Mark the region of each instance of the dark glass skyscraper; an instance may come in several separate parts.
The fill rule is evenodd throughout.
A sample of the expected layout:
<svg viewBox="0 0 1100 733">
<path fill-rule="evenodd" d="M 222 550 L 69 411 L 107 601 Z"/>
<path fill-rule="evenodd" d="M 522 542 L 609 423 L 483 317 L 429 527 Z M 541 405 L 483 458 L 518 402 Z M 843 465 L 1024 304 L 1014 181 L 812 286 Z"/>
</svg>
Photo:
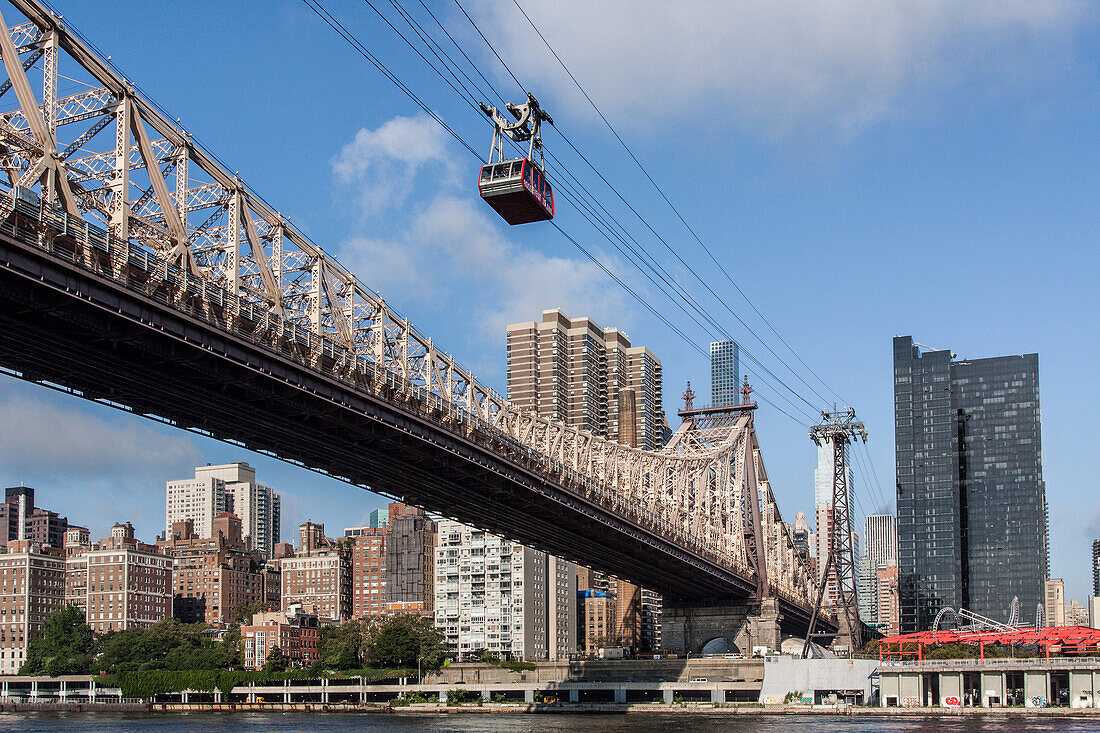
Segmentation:
<svg viewBox="0 0 1100 733">
<path fill-rule="evenodd" d="M 1007 621 L 1013 597 L 1018 595 L 1022 609 L 1032 609 L 1043 600 L 1043 583 L 1048 573 L 1047 514 L 1041 460 L 1038 354 L 955 361 L 949 351 L 920 350 L 908 335 L 893 340 L 901 625 L 903 633 L 928 629 L 941 607 L 963 608 L 1002 622 Z"/>
</svg>

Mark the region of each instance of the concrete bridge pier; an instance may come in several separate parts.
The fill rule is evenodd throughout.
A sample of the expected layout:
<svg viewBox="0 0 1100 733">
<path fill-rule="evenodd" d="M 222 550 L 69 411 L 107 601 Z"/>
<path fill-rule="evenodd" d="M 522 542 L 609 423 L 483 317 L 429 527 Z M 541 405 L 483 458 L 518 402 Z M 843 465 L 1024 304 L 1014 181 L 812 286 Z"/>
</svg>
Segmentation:
<svg viewBox="0 0 1100 733">
<path fill-rule="evenodd" d="M 736 646 L 740 653 L 751 654 L 754 647 L 765 646 L 772 651 L 779 651 L 782 639 L 780 624 L 781 619 L 775 599 L 766 599 L 759 606 L 687 604 L 666 600 L 661 619 L 662 646 L 670 652 L 681 655 L 701 653 L 705 645 L 713 640 L 721 638 Z"/>
</svg>

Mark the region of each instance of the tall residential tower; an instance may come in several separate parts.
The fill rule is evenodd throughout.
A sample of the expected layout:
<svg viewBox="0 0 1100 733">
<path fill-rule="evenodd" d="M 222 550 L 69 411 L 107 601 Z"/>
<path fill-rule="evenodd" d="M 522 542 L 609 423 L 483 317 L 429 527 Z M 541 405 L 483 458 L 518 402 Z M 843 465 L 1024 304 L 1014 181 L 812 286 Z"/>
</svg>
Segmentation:
<svg viewBox="0 0 1100 733">
<path fill-rule="evenodd" d="M 710 343 L 711 375 L 711 405 L 715 407 L 728 406 L 738 404 L 741 400 L 740 387 L 741 389 L 740 376 L 739 349 L 737 342 L 730 340 Z"/>
<path fill-rule="evenodd" d="M 1018 596 L 1022 608 L 1033 608 L 1044 599 L 1044 583 L 1048 570 L 1048 524 L 1044 482 L 1042 476 L 1038 354 L 956 361 L 949 351 L 927 349 L 906 336 L 893 341 L 901 626 L 903 633 L 928 629 L 941 607 L 964 608 L 998 621 L 1008 621 L 1013 596 Z"/>
<path fill-rule="evenodd" d="M 662 370 L 660 360 L 644 347 L 632 346 L 626 334 L 614 328 L 603 328 L 588 318 L 571 318 L 557 309 L 543 311 L 542 320 L 511 324 L 507 328 L 508 378 L 508 400 L 515 406 L 603 436 L 620 436 L 620 409 L 627 413 L 631 407 L 619 398 L 622 391 L 632 390 L 634 420 L 623 428 L 636 431 L 636 446 L 650 451 L 661 447 L 664 421 L 662 401 Z"/>
<path fill-rule="evenodd" d="M 274 547 L 280 540 L 281 499 L 271 488 L 257 483 L 255 469 L 243 462 L 196 467 L 195 478 L 169 481 L 166 486 L 166 523 L 165 538 L 171 537 L 173 523 L 191 520 L 197 537 L 211 537 L 213 532 L 213 518 L 225 512 L 233 513 L 241 520 L 244 536 L 264 559 L 272 557 Z"/>
</svg>

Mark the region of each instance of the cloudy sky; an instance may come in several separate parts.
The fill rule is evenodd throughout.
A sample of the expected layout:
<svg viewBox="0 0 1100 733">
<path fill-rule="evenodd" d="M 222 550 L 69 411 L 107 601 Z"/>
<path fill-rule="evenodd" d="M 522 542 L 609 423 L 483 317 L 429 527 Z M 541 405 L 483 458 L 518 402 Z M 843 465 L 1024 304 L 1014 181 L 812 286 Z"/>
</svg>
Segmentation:
<svg viewBox="0 0 1100 733">
<path fill-rule="evenodd" d="M 805 432 L 808 408 L 783 387 L 810 395 L 802 380 L 855 406 L 871 431 L 870 466 L 856 476 L 864 512 L 893 505 L 891 338 L 899 334 L 970 358 L 1028 352 L 1040 353 L 1045 476 L 1051 508 L 1052 574 L 1065 576 L 1070 597 L 1088 594 L 1090 540 L 1100 534 L 1094 472 L 1096 395 L 1092 367 L 1097 362 L 1096 225 L 1100 68 L 1097 6 L 1086 2 L 979 0 L 692 3 L 552 0 L 462 3 L 511 69 L 504 70 L 454 2 L 425 1 L 495 88 L 511 102 L 523 99 L 513 73 L 554 116 L 556 127 L 544 133 L 554 175 L 572 175 L 764 365 L 746 367 L 761 396 L 796 418 L 764 404 L 757 421 L 769 472 L 786 516 L 811 508 L 814 449 Z M 554 229 L 541 224 L 509 229 L 477 198 L 475 158 L 299 2 L 80 3 L 55 0 L 58 11 L 277 208 L 487 382 L 504 390 L 504 326 L 555 306 L 624 329 L 663 360 L 667 409 L 673 413 L 687 379 L 705 396 L 709 366 L 669 325 L 704 347 L 714 334 L 688 321 L 559 193 L 559 225 L 666 318 L 658 320 Z M 164 481 L 185 476 L 199 463 L 247 460 L 284 495 L 284 536 L 307 517 L 338 529 L 361 521 L 383 499 L 276 461 L 6 378 L 0 381 L 0 482 L 34 485 L 42 504 L 104 533 L 113 521 L 130 519 L 147 539 L 163 528 Z M 362 3 L 349 0 L 325 5 L 482 156 L 490 143 L 484 120 Z M 521 6 L 600 110 L 754 305 L 743 298 L 650 184 L 520 12 Z M 401 4 L 449 44 L 419 2 Z M 798 356 L 787 350 L 753 309 L 755 305 Z M 400 29 L 397 11 L 380 7 Z M 628 200 L 653 231 L 623 205 Z"/>
</svg>

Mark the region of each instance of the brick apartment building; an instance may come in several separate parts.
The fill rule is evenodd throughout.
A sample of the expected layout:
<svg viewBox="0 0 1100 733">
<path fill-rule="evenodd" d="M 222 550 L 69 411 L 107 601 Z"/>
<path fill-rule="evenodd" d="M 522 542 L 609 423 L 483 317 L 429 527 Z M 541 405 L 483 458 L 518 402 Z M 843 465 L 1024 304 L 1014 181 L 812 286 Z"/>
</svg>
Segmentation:
<svg viewBox="0 0 1100 733">
<path fill-rule="evenodd" d="M 299 527 L 300 542 L 298 551 L 292 557 L 285 557 L 279 560 L 282 580 L 281 595 L 282 609 L 287 610 L 295 604 L 312 608 L 322 622 L 344 622 L 352 617 L 352 552 L 353 540 L 349 538 L 331 539 L 324 536 L 324 524 L 316 524 L 308 521 Z"/>
<path fill-rule="evenodd" d="M 62 546 L 64 534 L 68 526 L 68 520 L 57 513 L 34 506 L 35 490 L 29 487 L 19 486 L 5 489 L 4 503 L 0 505 L 0 546 L 6 545 L 9 541 L 24 540 L 41 545 L 47 545 L 57 548 Z"/>
<path fill-rule="evenodd" d="M 66 563 L 60 548 L 45 546 L 25 540 L 9 540 L 5 552 L 0 555 L 0 674 L 16 674 L 25 660 L 28 643 L 41 631 L 47 615 L 62 604 L 65 596 Z"/>
<path fill-rule="evenodd" d="M 318 660 L 319 618 L 300 604 L 291 604 L 287 610 L 255 614 L 249 624 L 241 627 L 241 633 L 245 668 L 258 670 L 263 668 L 273 648 L 279 647 L 288 666 L 301 668 L 310 666 Z"/>
<path fill-rule="evenodd" d="M 135 540 L 133 525 L 128 522 L 114 525 L 111 536 L 93 545 L 87 542 L 87 531 L 78 529 L 66 534 L 66 539 L 72 542 L 64 547 L 66 572 L 63 590 L 64 599 L 83 610 L 88 624 L 97 633 L 135 628 L 145 628 L 172 616 L 172 560 L 159 552 L 157 546 Z"/>
<path fill-rule="evenodd" d="M 278 583 L 277 570 L 274 578 L 262 563 L 258 551 L 252 549 L 243 534 L 242 522 L 235 514 L 225 512 L 213 517 L 211 537 L 198 537 L 191 519 L 173 523 L 170 537 L 158 542 L 159 549 L 174 560 L 173 584 L 174 616 L 185 623 L 206 623 L 223 625 L 229 623 L 233 609 L 239 605 L 270 600 L 267 591 L 270 583 Z"/>
</svg>

